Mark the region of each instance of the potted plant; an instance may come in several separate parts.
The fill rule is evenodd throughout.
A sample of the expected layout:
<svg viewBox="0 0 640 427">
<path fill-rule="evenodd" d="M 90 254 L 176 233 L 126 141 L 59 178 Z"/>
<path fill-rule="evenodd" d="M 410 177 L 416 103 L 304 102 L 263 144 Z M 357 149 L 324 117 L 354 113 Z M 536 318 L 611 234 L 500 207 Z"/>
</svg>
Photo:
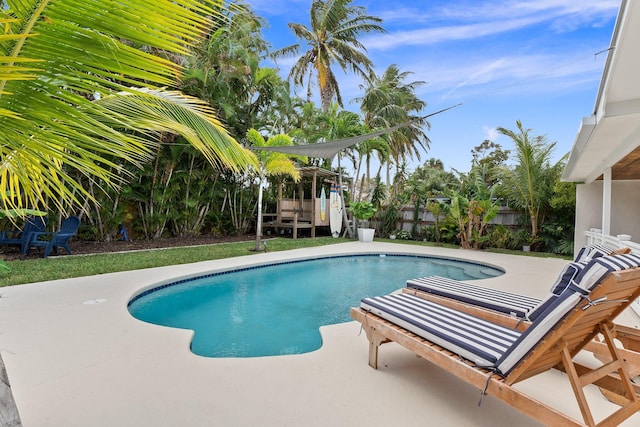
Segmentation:
<svg viewBox="0 0 640 427">
<path fill-rule="evenodd" d="M 352 213 L 358 224 L 362 221 L 368 221 L 376 213 L 376 209 L 371 202 L 367 201 L 353 202 L 349 207 L 349 211 Z M 361 242 L 372 242 L 375 230 L 376 229 L 370 228 L 364 228 L 358 227 L 358 237 Z"/>
</svg>

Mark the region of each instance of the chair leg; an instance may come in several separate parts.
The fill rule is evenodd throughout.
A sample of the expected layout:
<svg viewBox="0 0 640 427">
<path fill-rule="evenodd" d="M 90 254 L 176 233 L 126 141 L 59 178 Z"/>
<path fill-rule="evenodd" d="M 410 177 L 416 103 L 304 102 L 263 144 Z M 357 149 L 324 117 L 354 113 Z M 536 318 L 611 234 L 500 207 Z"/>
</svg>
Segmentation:
<svg viewBox="0 0 640 427">
<path fill-rule="evenodd" d="M 564 369 L 570 382 L 577 400 L 586 425 L 591 426 L 616 426 L 640 409 L 640 399 L 633 384 L 630 379 L 625 360 L 620 351 L 614 343 L 613 325 L 608 323 L 602 323 L 598 325 L 610 354 L 607 358 L 608 362 L 604 363 L 601 367 L 594 369 L 584 369 L 573 362 L 572 357 L 565 343 L 564 347 L 561 352 Z M 596 384 L 605 377 L 610 377 L 612 372 L 617 372 L 618 376 L 617 381 L 620 385 L 621 395 L 628 401 L 620 403 L 622 407 L 608 417 L 597 424 L 595 422 L 586 399 L 583 388 L 590 384 Z"/>
<path fill-rule="evenodd" d="M 379 346 L 384 343 L 389 342 L 388 338 L 378 332 L 374 327 L 371 327 L 365 323 L 367 323 L 367 318 L 365 317 L 362 326 L 369 341 L 369 365 L 373 368 L 377 370 L 378 366 L 378 362 Z"/>
<path fill-rule="evenodd" d="M 581 384 L 580 377 L 578 374 L 568 349 L 566 346 L 562 349 L 562 359 L 565 371 L 568 376 L 582 415 L 586 425 L 589 426 L 595 426 L 595 423 L 583 390 L 584 385 Z"/>
</svg>

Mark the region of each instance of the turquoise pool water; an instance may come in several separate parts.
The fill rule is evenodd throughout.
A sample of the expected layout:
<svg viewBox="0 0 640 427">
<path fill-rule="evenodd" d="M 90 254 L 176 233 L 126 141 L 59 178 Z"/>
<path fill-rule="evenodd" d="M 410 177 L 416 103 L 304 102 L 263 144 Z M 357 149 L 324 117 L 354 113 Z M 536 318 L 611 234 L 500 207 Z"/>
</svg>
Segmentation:
<svg viewBox="0 0 640 427">
<path fill-rule="evenodd" d="M 321 347 L 322 343 L 319 327 L 349 321 L 349 308 L 358 305 L 362 297 L 386 294 L 403 287 L 408 279 L 432 275 L 438 275 L 460 280 L 470 280 L 497 276 L 503 274 L 502 270 L 486 265 L 457 260 L 419 256 L 375 254 L 331 257 L 269 265 L 213 274 L 165 285 L 138 295 L 129 302 L 129 311 L 135 318 L 154 324 L 193 330 L 194 334 L 191 349 L 195 354 L 211 357 L 252 357 L 303 353 L 313 351 Z"/>
</svg>

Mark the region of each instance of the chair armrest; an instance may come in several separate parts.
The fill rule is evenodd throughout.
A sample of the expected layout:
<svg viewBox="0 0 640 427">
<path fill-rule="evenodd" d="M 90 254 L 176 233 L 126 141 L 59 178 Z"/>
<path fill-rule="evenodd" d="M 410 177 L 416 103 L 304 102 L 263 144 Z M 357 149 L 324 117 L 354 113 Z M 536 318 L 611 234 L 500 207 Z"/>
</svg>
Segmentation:
<svg viewBox="0 0 640 427">
<path fill-rule="evenodd" d="M 37 241 L 40 236 L 53 236 L 54 233 L 50 232 L 32 232 L 32 236 L 31 241 Z"/>
<path fill-rule="evenodd" d="M 56 233 L 54 234 L 56 238 L 70 238 L 76 235 L 74 234 L 76 233 Z"/>
<path fill-rule="evenodd" d="M 14 238 L 18 238 L 18 237 L 22 232 L 22 230 L 18 229 L 13 229 L 11 230 L 2 230 L 0 233 L 0 237 L 1 239 Z"/>
</svg>

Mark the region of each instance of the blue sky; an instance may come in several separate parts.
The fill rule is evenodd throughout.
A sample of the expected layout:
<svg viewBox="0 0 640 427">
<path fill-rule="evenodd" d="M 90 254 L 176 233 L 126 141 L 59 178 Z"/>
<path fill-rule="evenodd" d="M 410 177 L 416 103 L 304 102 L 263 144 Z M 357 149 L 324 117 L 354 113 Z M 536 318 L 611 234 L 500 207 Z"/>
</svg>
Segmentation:
<svg viewBox="0 0 640 427">
<path fill-rule="evenodd" d="M 600 79 L 620 0 L 406 0 L 398 1 L 378 0 L 355 0 L 353 4 L 366 7 L 368 14 L 382 18 L 387 34 L 365 35 L 362 39 L 379 75 L 391 64 L 397 64 L 401 71 L 412 71 L 410 79 L 428 82 L 417 93 L 427 104 L 426 114 L 460 103 L 461 106 L 431 118 L 430 148 L 416 165 L 432 157 L 442 159 L 447 170 L 453 168 L 465 172 L 470 169 L 472 149 L 486 139 L 499 143 L 506 149 L 512 149 L 512 141 L 496 132 L 497 127 L 516 129 L 515 121 L 519 119 L 535 135 L 546 135 L 550 141 L 557 142 L 554 160 L 569 152 L 582 118 L 592 113 Z M 263 32 L 274 50 L 297 42 L 286 23 L 294 22 L 308 25 L 311 0 L 247 0 L 256 13 L 267 19 L 270 27 Z M 350 101 L 362 94 L 359 86 L 362 82 L 356 76 L 343 74 L 336 69 L 346 109 L 357 111 L 359 107 Z M 277 61 L 285 77 L 294 59 Z M 305 88 L 298 93 L 305 96 Z"/>
</svg>

